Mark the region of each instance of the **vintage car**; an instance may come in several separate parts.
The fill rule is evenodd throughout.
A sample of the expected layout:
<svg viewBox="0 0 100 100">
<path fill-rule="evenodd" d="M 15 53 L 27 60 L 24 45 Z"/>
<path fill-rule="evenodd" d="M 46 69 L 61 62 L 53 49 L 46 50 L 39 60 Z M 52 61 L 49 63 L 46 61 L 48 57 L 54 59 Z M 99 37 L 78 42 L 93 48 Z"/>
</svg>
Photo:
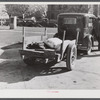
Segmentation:
<svg viewBox="0 0 100 100">
<path fill-rule="evenodd" d="M 95 25 L 96 27 L 95 22 L 96 24 L 97 20 L 96 16 L 92 14 L 82 13 L 62 13 L 58 15 L 58 33 L 54 35 L 56 36 L 54 37 L 57 37 L 61 39 L 63 38 L 63 30 L 67 31 L 66 32 L 66 34 L 65 39 L 67 40 L 71 40 L 75 39 L 77 35 L 77 31 L 75 30 L 79 29 L 79 35 L 77 43 L 77 49 L 83 51 L 85 52 L 83 53 L 89 54 L 91 53 L 92 47 L 94 43 L 94 37 L 96 28 Z"/>
</svg>

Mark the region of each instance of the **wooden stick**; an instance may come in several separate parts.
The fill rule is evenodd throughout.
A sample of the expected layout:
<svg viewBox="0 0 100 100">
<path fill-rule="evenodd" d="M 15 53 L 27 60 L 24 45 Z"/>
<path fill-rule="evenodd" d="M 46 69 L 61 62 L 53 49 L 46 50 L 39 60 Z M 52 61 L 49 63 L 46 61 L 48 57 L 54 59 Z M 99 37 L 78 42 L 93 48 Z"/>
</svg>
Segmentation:
<svg viewBox="0 0 100 100">
<path fill-rule="evenodd" d="M 61 54 L 61 60 L 63 57 L 63 48 L 64 44 L 65 36 L 66 31 L 64 30 L 63 38 L 62 43 Z"/>
<path fill-rule="evenodd" d="M 79 35 L 80 29 L 75 30 L 77 31 L 76 41 L 76 45 L 77 47 Z"/>
</svg>

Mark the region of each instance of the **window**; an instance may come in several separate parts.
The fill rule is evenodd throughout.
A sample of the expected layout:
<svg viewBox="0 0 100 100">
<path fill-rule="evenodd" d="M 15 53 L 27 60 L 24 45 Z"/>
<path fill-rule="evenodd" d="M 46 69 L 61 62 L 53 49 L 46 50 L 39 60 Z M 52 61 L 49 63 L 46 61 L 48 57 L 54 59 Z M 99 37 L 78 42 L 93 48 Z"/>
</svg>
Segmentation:
<svg viewBox="0 0 100 100">
<path fill-rule="evenodd" d="M 66 24 L 76 24 L 76 18 L 64 18 L 63 23 Z"/>
</svg>

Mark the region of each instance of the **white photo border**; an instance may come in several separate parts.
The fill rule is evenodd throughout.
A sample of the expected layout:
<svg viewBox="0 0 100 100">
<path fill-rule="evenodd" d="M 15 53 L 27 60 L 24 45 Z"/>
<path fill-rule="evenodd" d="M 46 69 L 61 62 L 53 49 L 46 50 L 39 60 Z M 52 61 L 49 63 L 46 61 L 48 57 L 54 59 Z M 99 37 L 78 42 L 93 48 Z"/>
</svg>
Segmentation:
<svg viewBox="0 0 100 100">
<path fill-rule="evenodd" d="M 58 90 L 47 90 L 49 89 L 45 90 L 46 89 L 40 90 L 24 89 L 1 89 L 0 92 L 0 98 L 21 98 L 19 99 L 24 98 L 100 98 L 100 90 L 79 90 L 81 89 L 77 90 L 60 90 L 62 89 Z M 81 5 L 90 4 L 100 4 L 100 2 L 66 2 L 68 1 L 64 2 L 42 2 L 42 1 L 38 3 L 41 4 L 67 4 L 71 5 L 69 4 L 73 5 L 78 4 L 78 5 L 83 4 Z M 37 4 L 38 2 L 22 2 L 18 1 L 20 2 L 0 2 L 0 4 Z"/>
</svg>

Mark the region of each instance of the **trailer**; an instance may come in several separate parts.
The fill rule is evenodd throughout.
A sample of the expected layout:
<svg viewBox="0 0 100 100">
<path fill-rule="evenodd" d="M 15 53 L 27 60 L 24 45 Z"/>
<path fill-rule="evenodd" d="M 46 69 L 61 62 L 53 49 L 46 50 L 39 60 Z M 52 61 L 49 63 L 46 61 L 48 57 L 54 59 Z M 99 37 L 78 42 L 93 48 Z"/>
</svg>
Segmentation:
<svg viewBox="0 0 100 100">
<path fill-rule="evenodd" d="M 56 36 L 55 34 L 53 38 L 48 38 L 47 36 L 46 29 L 45 27 L 44 35 L 39 36 L 27 37 L 25 35 L 25 30 L 23 26 L 23 47 L 21 51 L 20 49 L 20 53 L 23 60 L 27 65 L 34 65 L 34 63 L 47 63 L 53 61 L 55 61 L 57 63 L 61 61 L 65 61 L 66 63 L 66 68 L 67 70 L 71 70 L 74 69 L 77 56 L 77 47 L 78 39 L 80 31 L 80 28 L 77 27 L 75 30 L 76 34 L 77 33 L 75 38 L 71 39 L 66 39 L 66 34 L 67 32 L 63 25 L 62 30 L 62 33 L 57 33 L 61 35 L 62 34 L 62 39 L 57 37 Z M 58 24 L 58 25 L 58 30 L 60 26 L 60 28 L 62 27 Z M 60 18 L 62 16 L 58 16 L 58 19 Z M 58 23 L 59 23 L 60 21 L 58 20 Z M 64 25 L 66 24 L 62 24 Z M 72 34 L 71 32 L 70 34 Z"/>
</svg>

